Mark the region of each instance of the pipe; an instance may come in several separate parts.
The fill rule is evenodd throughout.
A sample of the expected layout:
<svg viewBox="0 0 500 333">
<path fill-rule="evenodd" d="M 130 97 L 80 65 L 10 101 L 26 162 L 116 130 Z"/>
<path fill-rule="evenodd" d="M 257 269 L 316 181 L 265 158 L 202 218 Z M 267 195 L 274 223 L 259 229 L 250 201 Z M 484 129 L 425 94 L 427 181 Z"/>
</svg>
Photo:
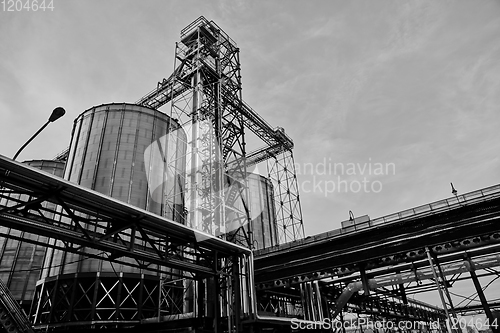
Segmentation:
<svg viewBox="0 0 500 333">
<path fill-rule="evenodd" d="M 285 325 L 292 325 L 292 320 L 297 318 L 290 318 L 263 316 L 259 316 L 257 309 L 258 308 L 257 301 L 256 290 L 254 280 L 254 268 L 253 253 L 250 253 L 249 259 L 249 266 L 250 294 L 253 299 L 251 302 L 250 320 L 244 322 L 249 323 L 260 321 Z M 363 283 L 360 281 L 349 283 L 335 303 L 336 307 L 334 314 L 331 318 L 335 318 L 342 310 L 354 293 L 358 292 L 359 290 L 363 289 Z M 368 287 L 372 289 L 376 288 L 378 284 L 375 279 L 368 279 Z M 301 322 L 313 324 L 322 324 L 322 321 L 314 321 L 300 320 Z"/>
<path fill-rule="evenodd" d="M 335 311 L 331 318 L 336 318 L 337 316 L 342 310 L 352 296 L 356 293 L 364 288 L 362 280 L 361 281 L 353 282 L 349 283 L 342 293 L 335 302 Z M 375 279 L 367 279 L 367 285 L 370 289 L 374 289 L 379 285 Z"/>
</svg>

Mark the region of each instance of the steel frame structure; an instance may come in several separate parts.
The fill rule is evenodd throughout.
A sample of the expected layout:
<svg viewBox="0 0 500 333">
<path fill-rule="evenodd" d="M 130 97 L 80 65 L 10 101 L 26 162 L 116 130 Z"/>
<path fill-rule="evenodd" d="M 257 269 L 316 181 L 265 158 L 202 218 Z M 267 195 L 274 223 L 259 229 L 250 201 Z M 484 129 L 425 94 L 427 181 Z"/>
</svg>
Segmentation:
<svg viewBox="0 0 500 333">
<path fill-rule="evenodd" d="M 364 226 L 359 230 L 337 230 L 273 248 L 260 250 L 256 253 L 255 270 L 259 304 L 264 308 L 266 301 L 265 294 L 293 295 L 296 288 L 304 288 L 304 284 L 320 281 L 319 293 L 327 300 L 330 319 L 334 319 L 346 309 L 360 314 L 399 318 L 407 320 L 446 319 L 453 320 L 461 310 L 454 307 L 448 289 L 457 281 L 466 279 L 473 281 L 483 311 L 492 323 L 494 318 L 477 277 L 493 276 L 498 279 L 497 269 L 500 265 L 500 185 L 494 186 L 373 220 L 371 226 Z M 442 295 L 443 311 L 426 305 L 427 310 L 413 317 L 409 316 L 412 305 L 407 295 L 430 290 L 439 291 Z M 314 304 L 313 292 L 302 298 Z M 341 301 L 351 289 L 348 304 Z M 393 305 L 388 307 L 383 299 L 392 298 Z M 308 317 L 305 307 L 302 315 Z M 448 327 L 442 326 L 440 330 L 445 331 Z M 385 237 L 380 240 L 380 233 Z"/>
<path fill-rule="evenodd" d="M 181 42 L 176 45 L 176 59 L 182 63 L 182 82 L 188 81 L 185 92 L 172 97 L 170 116 L 178 119 L 185 129 L 190 127 L 188 150 L 186 158 L 188 171 L 185 180 L 187 192 L 185 201 L 188 213 L 188 225 L 213 235 L 229 237 L 226 224 L 234 224 L 235 234 L 244 237 L 233 237 L 249 248 L 252 243 L 248 207 L 244 204 L 238 207 L 233 204 L 237 201 L 246 203 L 248 199 L 245 183 L 241 184 L 246 175 L 244 129 L 240 114 L 235 111 L 241 99 L 241 81 L 238 49 L 232 40 L 219 29 L 202 19 L 199 19 L 181 31 Z M 229 169 L 225 166 L 231 161 L 239 161 Z M 226 220 L 231 215 L 231 221 Z"/>
<path fill-rule="evenodd" d="M 135 103 L 157 109 L 170 102 L 170 115 L 191 131 L 190 149 L 187 155 L 189 174 L 186 178 L 188 210 L 191 225 L 209 233 L 224 235 L 229 239 L 253 247 L 251 223 L 248 217 L 246 173 L 248 167 L 270 159 L 268 174 L 275 188 L 275 200 L 281 241 L 286 242 L 304 238 L 304 232 L 300 200 L 292 153 L 293 141 L 287 136 L 282 128 L 273 128 L 249 106 L 242 100 L 239 49 L 234 41 L 212 21 L 200 17 L 181 31 L 181 41 L 176 44 L 174 71 L 169 77 L 158 83 L 158 87 Z M 247 152 L 245 130 L 250 130 L 264 143 L 263 147 Z M 206 213 L 196 212 L 201 207 Z M 235 230 L 235 225 L 241 226 Z"/>
<path fill-rule="evenodd" d="M 207 329 L 218 331 L 223 327 L 230 331 L 237 330 L 240 318 L 249 315 L 251 296 L 249 273 L 243 268 L 251 258 L 251 250 L 190 228 L 30 167 L 0 156 L 0 223 L 7 227 L 48 237 L 54 239 L 43 245 L 73 253 L 85 253 L 87 257 L 105 258 L 113 263 L 122 263 L 149 271 L 156 271 L 167 277 L 172 276 L 193 281 L 196 286 L 195 306 L 189 312 Z M 76 280 L 74 276 L 61 276 L 40 282 L 36 300 L 34 304 L 33 319 L 38 328 L 67 326 L 76 320 L 86 323 L 91 327 L 116 327 L 122 325 L 137 325 L 149 317 L 159 318 L 161 309 L 166 309 L 166 305 L 161 303 L 160 290 L 163 285 L 153 279 L 138 277 L 135 284 L 122 283 L 125 278 L 124 273 L 118 276 L 92 273 L 85 279 Z M 127 310 L 128 304 L 143 304 L 142 312 L 132 313 Z M 168 314 L 176 314 L 175 303 L 169 302 Z M 84 252 L 85 247 L 95 249 L 94 253 Z M 36 239 L 23 240 L 37 243 Z M 206 295 L 223 295 L 210 298 Z M 2 235 L 15 239 L 12 235 Z"/>
<path fill-rule="evenodd" d="M 205 245 L 213 246 L 213 236 L 218 236 L 251 249 L 253 245 L 251 220 L 249 214 L 246 178 L 247 166 L 273 159 L 268 170 L 269 176 L 275 183 L 277 207 L 283 242 L 303 238 L 304 234 L 295 170 L 287 166 L 293 166 L 293 142 L 281 128 L 274 129 L 242 100 L 239 52 L 235 42 L 214 23 L 201 17 L 181 31 L 181 40 L 176 46 L 174 73 L 158 85 L 157 89 L 136 103 L 156 109 L 170 101 L 170 116 L 189 128 L 188 151 L 183 158 L 187 161 L 188 174 L 178 180 L 188 186 L 183 194 L 186 207 L 180 214 L 187 217 L 188 225 L 202 232 L 191 232 L 191 237 L 182 240 L 161 228 L 145 223 L 144 212 L 125 215 L 121 204 L 93 198 L 86 192 L 82 198 L 72 192 L 75 188 L 29 173 L 15 165 L 10 165 L 5 160 L 6 180 L 1 193 L 6 202 L 1 219 L 8 226 L 41 235 L 56 235 L 47 245 L 53 248 L 98 258 L 103 257 L 112 262 L 131 265 L 150 272 L 159 271 L 162 277 L 160 282 L 131 274 L 89 274 L 84 278 L 71 275 L 61 275 L 43 280 L 38 285 L 34 319 L 37 324 L 54 327 L 68 325 L 72 320 L 105 327 L 144 320 L 153 313 L 140 306 L 137 312 L 127 310 L 126 301 L 136 304 L 151 303 L 150 308 L 157 308 L 157 318 L 191 313 L 193 317 L 207 315 L 211 318 L 224 317 L 228 322 L 214 321 L 215 332 L 226 324 L 227 331 L 238 329 L 243 312 L 247 313 L 253 307 L 247 253 L 227 254 L 219 250 L 206 250 Z M 247 156 L 244 132 L 249 129 L 264 142 L 264 147 L 255 150 Z M 180 306 L 179 298 L 185 298 L 189 293 L 193 304 Z M 40 205 L 45 202 L 52 202 L 58 209 L 50 210 Z M 67 150 L 56 156 L 56 160 L 67 159 Z M 92 248 L 101 252 L 86 253 L 83 248 Z M 209 295 L 215 296 L 213 304 L 207 305 Z M 20 195 L 17 201 L 10 198 L 13 193 Z M 107 207 L 97 202 L 107 202 Z M 155 219 L 149 213 L 148 219 Z M 246 292 L 242 294 L 244 284 Z"/>
<path fill-rule="evenodd" d="M 74 319 L 93 328 L 142 325 L 142 330 L 171 329 L 187 327 L 216 332 L 240 332 L 246 326 L 289 331 L 290 315 L 315 324 L 327 318 L 335 320 L 347 311 L 360 315 L 401 320 L 425 320 L 448 319 L 460 312 L 478 310 L 477 306 L 454 307 L 448 288 L 457 281 L 468 279 L 473 281 L 483 310 L 489 319 L 493 318 L 478 277 L 498 276 L 500 241 L 500 185 L 373 220 L 370 226 L 354 232 L 339 230 L 305 239 L 296 175 L 293 162 L 293 141 L 279 128 L 274 129 L 242 100 L 239 52 L 235 42 L 213 22 L 201 17 L 181 31 L 181 41 L 176 45 L 174 73 L 136 103 L 157 109 L 170 102 L 170 115 L 189 130 L 187 159 L 189 172 L 179 181 L 188 184 L 184 199 L 189 226 L 182 225 L 0 156 L 0 223 L 10 228 L 51 238 L 48 247 L 124 264 L 160 274 L 161 279 L 139 275 L 131 278 L 123 274 L 90 274 L 84 279 L 63 275 L 40 282 L 32 314 L 38 328 L 55 329 L 69 326 Z M 265 161 L 274 187 L 281 246 L 257 252 L 254 278 L 253 245 L 245 178 L 248 167 Z M 442 295 L 444 309 L 409 300 L 409 294 L 438 289 Z M 247 153 L 245 133 L 249 128 L 265 145 Z M 67 154 L 63 153 L 56 158 L 64 159 Z M 142 304 L 137 311 L 133 304 Z M 85 248 L 97 250 L 90 254 Z"/>
<path fill-rule="evenodd" d="M 290 313 L 314 320 L 333 315 L 338 311 L 335 301 L 345 288 L 356 282 L 366 295 L 354 294 L 350 307 L 352 311 L 387 317 L 396 315 L 404 318 L 415 311 L 396 302 L 390 306 L 383 298 L 400 299 L 404 305 L 407 293 L 421 291 L 419 281 L 436 281 L 433 275 L 434 267 L 439 271 L 440 289 L 474 271 L 478 277 L 496 273 L 495 268 L 500 266 L 497 253 L 500 247 L 500 185 L 463 196 L 459 202 L 447 201 L 446 205 L 439 206 L 434 203 L 428 206 L 442 208 L 431 211 L 410 215 L 398 213 L 399 219 L 381 218 L 385 222 L 357 232 L 331 232 L 269 250 L 262 250 L 256 261 L 256 283 L 259 289 L 260 309 L 282 309 L 290 304 L 295 304 L 295 309 Z M 60 239 L 61 243 L 49 244 L 77 254 L 84 245 L 99 250 L 115 263 L 124 257 L 133 257 L 138 266 L 152 271 L 166 265 L 171 269 L 161 271 L 166 277 L 167 291 L 172 291 L 175 277 L 185 279 L 188 271 L 199 294 L 210 292 L 220 295 L 221 304 L 203 303 L 190 322 L 220 329 L 239 326 L 236 313 L 251 313 L 252 270 L 243 268 L 251 263 L 248 259 L 250 249 L 216 238 L 86 189 L 4 157 L 0 157 L 0 180 L 2 204 L 0 210 L 0 219 L 3 225 L 16 229 Z M 180 303 L 170 302 L 170 309 L 160 306 L 158 300 L 158 318 L 186 320 L 186 313 L 174 308 Z M 113 298 L 113 284 L 99 282 L 103 288 L 96 293 L 97 300 L 107 300 Z M 68 297 L 60 304 L 51 304 L 53 316 L 62 315 L 67 301 L 76 310 L 81 309 Z M 75 291 L 66 285 L 63 289 L 54 287 L 49 296 L 57 292 L 75 296 Z M 218 313 L 226 320 L 207 323 L 200 318 Z M 439 262 L 427 261 L 425 247 L 430 249 Z M 415 320 L 429 317 L 429 310 L 412 315 Z M 374 229 L 387 235 L 387 239 L 380 240 L 373 236 Z M 284 286 L 301 291 L 292 298 Z M 144 245 L 138 246 L 130 241 L 133 233 Z M 248 303 L 237 299 L 238 295 L 248 295 Z M 94 324 L 109 325 L 110 321 L 93 320 Z M 291 258 L 295 260 L 292 270 L 286 263 Z M 242 304 L 240 309 L 232 309 L 230 303 Z M 196 241 L 201 234 L 208 238 L 201 242 Z M 62 218 L 69 219 L 70 223 L 61 223 Z M 321 280 L 317 288 L 312 282 Z M 126 299 L 130 293 L 121 295 Z M 267 304 L 263 297 L 267 293 Z M 315 255 L 319 249 L 321 256 Z"/>
</svg>

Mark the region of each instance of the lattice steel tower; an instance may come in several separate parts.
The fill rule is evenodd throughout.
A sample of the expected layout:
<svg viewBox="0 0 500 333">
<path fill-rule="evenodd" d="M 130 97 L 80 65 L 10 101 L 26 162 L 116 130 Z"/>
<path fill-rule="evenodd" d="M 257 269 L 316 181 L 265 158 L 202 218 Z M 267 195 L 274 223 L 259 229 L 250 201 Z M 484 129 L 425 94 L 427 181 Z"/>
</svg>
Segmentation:
<svg viewBox="0 0 500 333">
<path fill-rule="evenodd" d="M 223 237 L 249 247 L 254 247 L 252 232 L 252 216 L 260 212 L 250 212 L 248 203 L 247 168 L 267 160 L 268 177 L 273 181 L 275 197 L 276 219 L 280 244 L 305 237 L 292 151 L 293 143 L 282 128 L 273 128 L 242 100 L 239 49 L 234 41 L 212 21 L 200 17 L 181 31 L 181 41 L 176 44 L 174 71 L 169 77 L 158 83 L 157 88 L 139 100 L 137 104 L 157 109 L 170 102 L 170 117 L 177 119 L 187 134 L 187 155 L 177 157 L 186 161 L 188 171 L 177 180 L 185 184 L 184 213 L 188 225 L 211 235 Z M 265 145 L 248 153 L 245 140 L 245 130 L 251 130 Z M 179 174 L 175 169 L 170 174 Z"/>
</svg>

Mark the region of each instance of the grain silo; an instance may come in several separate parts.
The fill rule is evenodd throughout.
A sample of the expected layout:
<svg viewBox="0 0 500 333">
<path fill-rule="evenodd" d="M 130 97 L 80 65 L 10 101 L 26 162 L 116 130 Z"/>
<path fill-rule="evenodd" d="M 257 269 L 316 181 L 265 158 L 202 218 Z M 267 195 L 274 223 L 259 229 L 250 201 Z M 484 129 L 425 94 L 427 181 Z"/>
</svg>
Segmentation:
<svg viewBox="0 0 500 333">
<path fill-rule="evenodd" d="M 251 231 L 253 243 L 253 249 L 257 250 L 278 245 L 278 240 L 276 220 L 276 214 L 274 202 L 274 194 L 272 182 L 267 178 L 259 174 L 248 172 L 245 180 L 240 177 L 227 177 L 227 193 L 240 189 L 247 184 L 249 199 L 240 198 L 235 201 L 231 200 L 232 195 L 228 194 L 226 200 L 226 233 L 226 239 L 244 246 L 248 246 L 248 242 L 247 238 L 250 230 Z M 250 220 L 249 224 L 242 224 L 245 222 L 238 218 L 238 214 L 233 214 L 232 211 L 239 211 L 243 212 L 247 207 Z"/>
<path fill-rule="evenodd" d="M 137 105 L 112 103 L 97 106 L 85 111 L 75 120 L 64 178 L 88 188 L 180 223 L 184 223 L 183 185 L 186 148 L 186 135 L 177 122 L 160 111 Z M 160 275 L 156 272 L 111 262 L 105 259 L 97 259 L 58 250 L 48 249 L 42 277 L 37 286 L 38 297 L 43 300 L 48 292 L 56 295 L 50 310 L 41 300 L 33 312 L 35 324 L 64 323 L 70 325 L 86 325 L 90 323 L 113 327 L 129 323 L 137 323 L 142 319 L 155 316 L 158 308 Z M 85 249 L 86 253 L 97 254 L 97 250 Z M 128 262 L 137 263 L 132 259 L 123 259 Z"/>
<path fill-rule="evenodd" d="M 276 221 L 276 214 L 274 202 L 274 194 L 272 182 L 267 178 L 261 175 L 254 173 L 248 173 L 247 180 L 249 194 L 251 223 L 252 231 L 253 235 L 254 249 L 262 249 L 278 245 L 278 239 Z"/>
<path fill-rule="evenodd" d="M 47 242 L 48 238 L 43 236 L 33 234 L 5 227 L 0 227 L 0 234 L 10 237 L 17 237 L 38 242 L 39 244 L 8 238 L 0 237 L 0 278 L 9 289 L 14 297 L 14 299 L 20 303 L 26 313 L 29 311 L 34 295 L 36 283 L 40 276 L 42 266 L 47 247 L 42 245 Z M 65 162 L 53 160 L 32 160 L 22 162 L 28 165 L 59 177 L 63 176 Z M 21 198 L 20 195 L 11 194 L 9 199 L 1 199 L 2 205 L 13 206 L 17 204 L 18 200 L 23 201 L 28 201 L 28 198 Z M 50 203 L 43 203 L 43 208 L 49 209 L 53 209 L 54 205 Z M 51 218 L 50 213 L 44 212 L 45 216 Z"/>
<path fill-rule="evenodd" d="M 159 215 L 182 222 L 182 186 L 179 178 L 184 176 L 177 170 L 185 170 L 186 135 L 176 121 L 171 119 L 165 114 L 156 110 L 132 104 L 106 104 L 89 109 L 81 114 L 75 121 L 67 166 L 64 178 L 83 186 Z"/>
</svg>

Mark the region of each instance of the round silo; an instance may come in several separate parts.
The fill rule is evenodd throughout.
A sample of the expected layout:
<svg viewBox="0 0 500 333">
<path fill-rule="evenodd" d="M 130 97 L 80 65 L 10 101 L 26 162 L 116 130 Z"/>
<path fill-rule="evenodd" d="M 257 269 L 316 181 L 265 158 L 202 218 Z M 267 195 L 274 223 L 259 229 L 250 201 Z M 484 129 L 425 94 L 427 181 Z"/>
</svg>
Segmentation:
<svg viewBox="0 0 500 333">
<path fill-rule="evenodd" d="M 0 278 L 9 289 L 14 297 L 21 305 L 28 314 L 34 295 L 36 283 L 40 276 L 42 266 L 47 248 L 44 246 L 8 238 L 13 236 L 28 239 L 42 243 L 46 243 L 49 238 L 5 227 L 0 227 L 0 234 L 6 237 L 0 237 Z M 53 160 L 32 160 L 22 162 L 28 165 L 59 177 L 63 176 L 65 162 Z M 22 198 L 21 196 L 12 194 L 9 199 L 0 199 L 2 205 L 9 206 L 13 206 L 17 204 L 18 200 L 26 201 L 30 198 Z M 55 205 L 48 203 L 44 203 L 42 207 L 48 209 L 53 209 Z M 51 218 L 50 213 L 44 212 L 46 217 Z"/>
<path fill-rule="evenodd" d="M 262 249 L 278 245 L 278 239 L 276 221 L 276 217 L 274 201 L 274 192 L 272 182 L 267 178 L 259 174 L 253 173 L 248 173 L 247 180 L 250 207 L 251 227 L 253 238 L 254 249 Z"/>
<path fill-rule="evenodd" d="M 159 215 L 182 222 L 183 215 L 178 213 L 182 204 L 182 188 L 178 178 L 185 167 L 186 135 L 175 120 L 156 110 L 132 104 L 105 104 L 85 111 L 75 121 L 66 172 L 64 178 L 83 186 Z"/>
<path fill-rule="evenodd" d="M 227 240 L 234 242 L 243 246 L 248 246 L 249 230 L 252 230 L 253 250 L 261 249 L 273 246 L 278 245 L 278 240 L 274 199 L 274 192 L 272 182 L 267 178 L 259 174 L 248 172 L 245 180 L 235 173 L 226 177 L 226 213 L 226 221 L 225 228 Z M 231 195 L 232 192 L 240 193 L 240 186 L 248 185 L 248 203 L 240 196 L 234 200 L 235 195 Z M 249 225 L 245 224 L 238 212 L 244 212 L 247 206 L 250 219 Z"/>
<path fill-rule="evenodd" d="M 87 110 L 78 116 L 74 123 L 71 141 L 64 178 L 88 188 L 180 223 L 184 223 L 183 185 L 186 148 L 186 135 L 177 122 L 161 112 L 146 107 L 123 103 L 116 103 L 97 106 Z M 91 322 L 111 323 L 111 325 L 134 322 L 156 315 L 160 277 L 158 273 L 108 261 L 104 259 L 92 259 L 85 256 L 57 250 L 49 250 L 38 287 L 40 300 L 35 315 L 36 324 L 59 323 L 64 322 L 76 325 Z M 58 294 L 53 310 L 48 311 L 44 306 L 44 292 Z M 98 254 L 97 250 L 85 249 L 87 253 Z M 57 303 L 65 305 L 57 308 Z M 137 263 L 131 258 L 128 262 Z M 68 305 L 72 310 L 67 312 Z"/>
</svg>

